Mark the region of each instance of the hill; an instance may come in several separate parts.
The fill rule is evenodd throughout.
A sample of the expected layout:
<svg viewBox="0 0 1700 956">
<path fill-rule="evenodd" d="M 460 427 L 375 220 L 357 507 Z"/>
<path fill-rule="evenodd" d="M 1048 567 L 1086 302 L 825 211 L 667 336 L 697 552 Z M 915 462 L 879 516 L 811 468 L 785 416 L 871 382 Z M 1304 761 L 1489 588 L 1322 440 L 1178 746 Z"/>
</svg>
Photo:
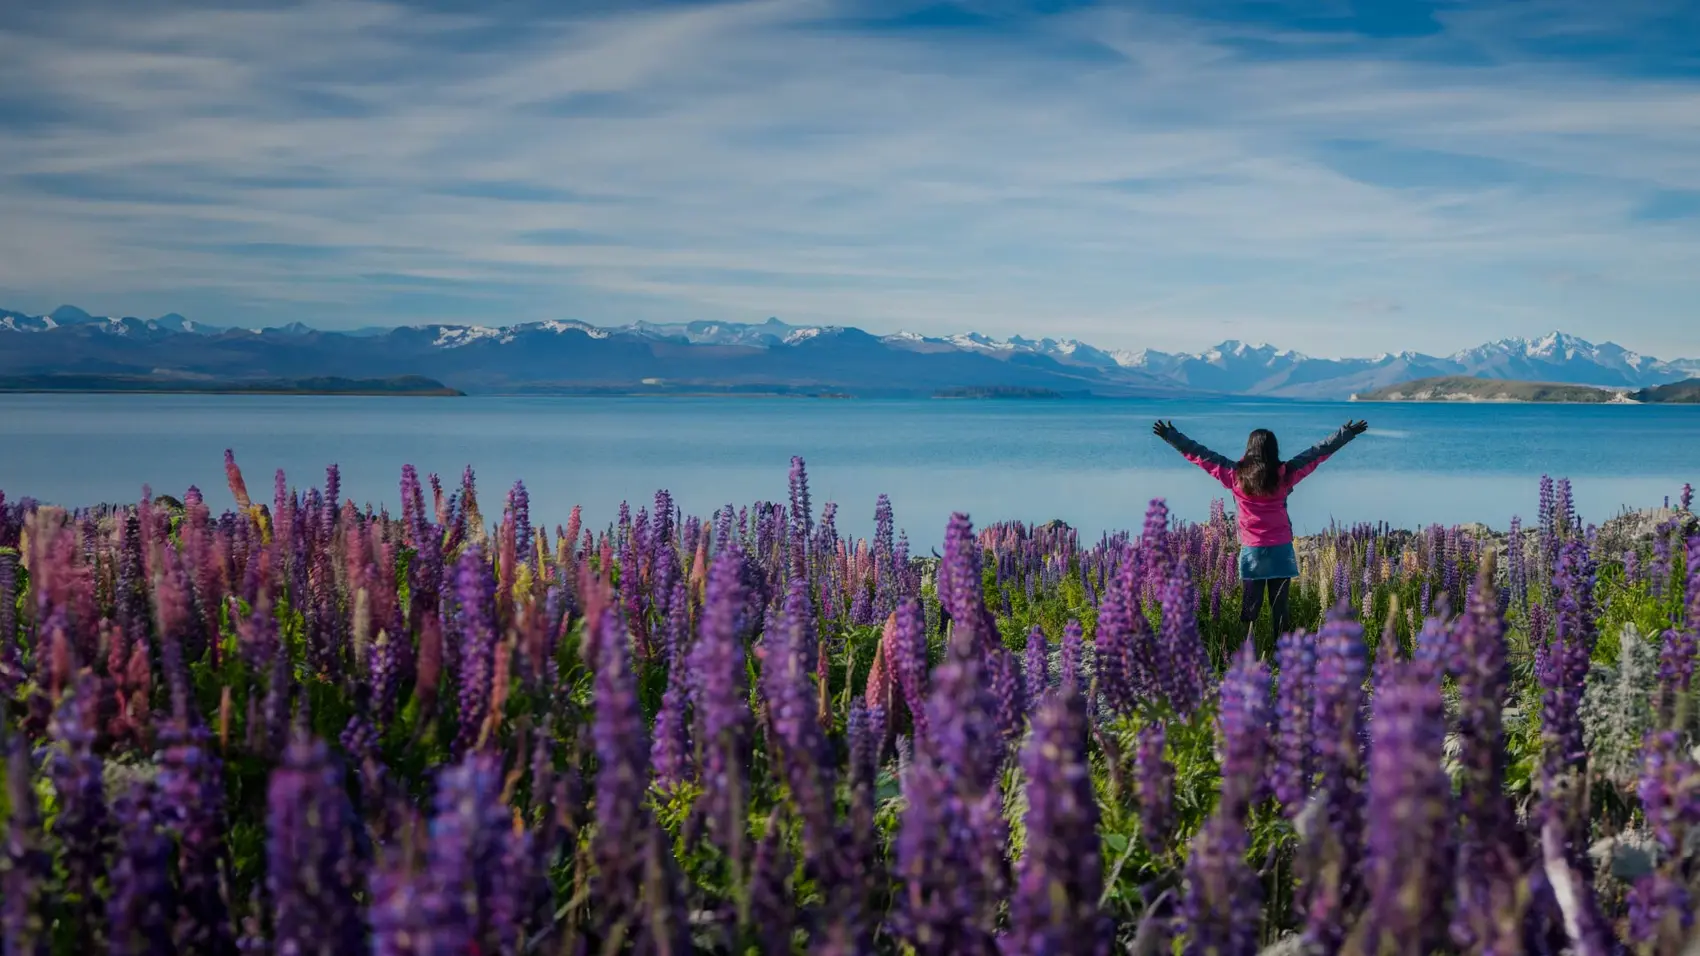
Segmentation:
<svg viewBox="0 0 1700 956">
<path fill-rule="evenodd" d="M 1700 377 L 1678 382 L 1642 389 L 1632 394 L 1632 398 L 1639 402 L 1651 403 L 1700 404 Z"/>
<path fill-rule="evenodd" d="M 1620 403 L 1628 400 L 1622 391 L 1562 383 L 1511 381 L 1470 376 L 1439 376 L 1419 379 L 1382 387 L 1352 396 L 1352 400 L 1366 402 L 1530 402 L 1595 404 Z"/>
</svg>

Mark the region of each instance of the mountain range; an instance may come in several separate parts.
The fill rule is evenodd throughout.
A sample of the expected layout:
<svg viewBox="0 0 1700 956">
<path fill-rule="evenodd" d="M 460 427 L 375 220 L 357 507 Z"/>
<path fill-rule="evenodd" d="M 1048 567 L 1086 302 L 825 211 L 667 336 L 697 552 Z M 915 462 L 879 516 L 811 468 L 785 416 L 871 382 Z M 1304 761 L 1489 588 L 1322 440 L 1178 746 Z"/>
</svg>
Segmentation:
<svg viewBox="0 0 1700 956">
<path fill-rule="evenodd" d="M 195 322 L 174 313 L 150 319 L 98 316 L 65 305 L 44 316 L 0 309 L 0 375 L 95 374 L 219 379 L 426 376 L 470 393 L 737 391 L 820 392 L 874 396 L 928 395 L 959 389 L 1026 389 L 1078 395 L 1137 396 L 1220 394 L 1332 400 L 1414 379 L 1453 375 L 1622 388 L 1643 388 L 1700 376 L 1700 359 L 1656 360 L 1608 342 L 1596 344 L 1558 331 L 1536 339 L 1507 338 L 1442 357 L 1402 351 L 1365 358 L 1327 359 L 1231 340 L 1198 353 L 1110 350 L 1072 339 L 993 338 L 976 332 L 940 337 L 904 332 L 879 337 L 852 327 L 791 325 L 775 319 L 756 324 L 722 322 L 638 323 L 610 328 L 567 319 L 498 326 L 434 324 L 337 332 L 319 330 L 301 322 L 261 329 L 226 328 Z"/>
</svg>

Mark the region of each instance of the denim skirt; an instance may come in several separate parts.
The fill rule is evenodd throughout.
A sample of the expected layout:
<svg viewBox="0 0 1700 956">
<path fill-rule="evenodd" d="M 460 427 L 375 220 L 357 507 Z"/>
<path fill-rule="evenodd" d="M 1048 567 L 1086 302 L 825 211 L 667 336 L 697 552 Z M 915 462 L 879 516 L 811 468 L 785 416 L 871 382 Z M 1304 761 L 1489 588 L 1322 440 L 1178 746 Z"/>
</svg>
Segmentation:
<svg viewBox="0 0 1700 956">
<path fill-rule="evenodd" d="M 1241 546 L 1238 559 L 1239 575 L 1242 580 L 1261 580 L 1295 578 L 1299 575 L 1295 549 L 1292 543 L 1280 545 L 1257 547 Z"/>
</svg>

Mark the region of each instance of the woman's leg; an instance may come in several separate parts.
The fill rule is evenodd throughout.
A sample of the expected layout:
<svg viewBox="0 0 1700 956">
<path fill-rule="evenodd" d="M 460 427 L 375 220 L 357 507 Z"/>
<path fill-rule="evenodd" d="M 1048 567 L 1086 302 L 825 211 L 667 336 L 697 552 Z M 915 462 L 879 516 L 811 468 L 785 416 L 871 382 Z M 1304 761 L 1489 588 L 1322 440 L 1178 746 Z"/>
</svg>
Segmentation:
<svg viewBox="0 0 1700 956">
<path fill-rule="evenodd" d="M 1270 583 L 1270 602 L 1275 635 L 1277 639 L 1289 630 L 1289 595 L 1291 579 L 1280 579 Z"/>
<path fill-rule="evenodd" d="M 1242 579 L 1242 595 L 1240 611 L 1240 619 L 1247 629 L 1246 634 L 1248 639 L 1253 639 L 1255 635 L 1255 624 L 1261 610 L 1265 594 L 1267 581 L 1260 579 Z"/>
</svg>

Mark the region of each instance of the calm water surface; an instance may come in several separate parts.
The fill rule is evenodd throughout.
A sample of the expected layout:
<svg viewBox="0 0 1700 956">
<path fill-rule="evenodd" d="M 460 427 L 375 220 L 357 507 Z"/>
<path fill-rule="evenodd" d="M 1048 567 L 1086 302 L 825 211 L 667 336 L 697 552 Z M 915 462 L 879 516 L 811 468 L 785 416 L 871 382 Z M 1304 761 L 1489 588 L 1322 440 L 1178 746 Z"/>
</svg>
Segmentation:
<svg viewBox="0 0 1700 956">
<path fill-rule="evenodd" d="M 1223 490 L 1150 434 L 1150 421 L 1161 416 L 1227 456 L 1236 458 L 1251 427 L 1274 428 L 1289 458 L 1351 417 L 1367 417 L 1372 429 L 1302 484 L 1289 505 L 1300 534 L 1338 522 L 1385 520 L 1401 526 L 1472 521 L 1502 527 L 1513 514 L 1533 514 L 1539 475 L 1570 476 L 1583 518 L 1600 521 L 1622 508 L 1659 505 L 1686 481 L 1700 483 L 1700 407 L 1370 405 L 1241 401 L 990 402 L 745 399 L 401 398 L 46 395 L 0 395 L 0 486 L 10 499 L 25 495 L 67 505 L 137 499 L 144 484 L 176 496 L 196 484 L 217 510 L 233 504 L 222 473 L 223 449 L 234 449 L 256 499 L 270 500 L 271 475 L 282 467 L 295 485 L 321 482 L 325 465 L 340 464 L 346 496 L 396 507 L 400 469 L 406 462 L 453 482 L 467 463 L 476 468 L 488 516 L 517 478 L 527 482 L 535 522 L 560 523 L 576 502 L 597 525 L 612 519 L 620 501 L 646 502 L 663 487 L 689 512 L 707 515 L 719 504 L 784 499 L 790 456 L 807 459 L 815 503 L 837 502 L 841 530 L 869 534 L 876 495 L 891 494 L 899 523 L 922 547 L 936 544 L 951 510 L 967 511 L 980 524 L 999 519 L 1064 520 L 1089 533 L 1139 526 L 1147 500 L 1161 495 L 1181 517 L 1200 519 Z"/>
</svg>

